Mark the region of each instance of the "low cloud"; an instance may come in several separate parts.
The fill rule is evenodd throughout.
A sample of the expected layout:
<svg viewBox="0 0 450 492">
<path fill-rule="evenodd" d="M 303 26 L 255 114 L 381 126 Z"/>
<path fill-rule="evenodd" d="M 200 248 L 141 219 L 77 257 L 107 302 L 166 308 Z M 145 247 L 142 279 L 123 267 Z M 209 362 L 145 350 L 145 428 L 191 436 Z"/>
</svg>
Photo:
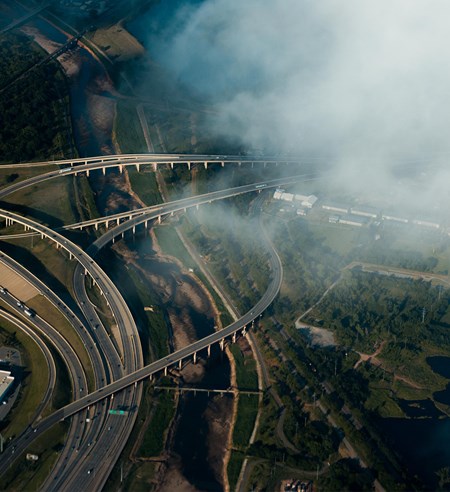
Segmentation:
<svg viewBox="0 0 450 492">
<path fill-rule="evenodd" d="M 429 201 L 442 191 L 442 175 L 424 167 L 429 164 L 445 166 L 450 148 L 450 77 L 448 20 L 450 16 L 450 2 L 439 0 L 430 3 L 423 0 L 347 0 L 341 3 L 334 0 L 245 0 L 206 0 L 192 5 L 180 7 L 165 30 L 152 40 L 152 54 L 171 71 L 174 78 L 186 84 L 200 95 L 214 102 L 219 110 L 210 123 L 219 133 L 239 138 L 251 148 L 269 152 L 298 153 L 310 156 L 332 157 L 343 183 L 350 181 L 358 186 L 370 179 L 379 190 L 399 186 L 398 163 L 419 162 L 419 173 L 427 172 L 426 187 Z"/>
</svg>

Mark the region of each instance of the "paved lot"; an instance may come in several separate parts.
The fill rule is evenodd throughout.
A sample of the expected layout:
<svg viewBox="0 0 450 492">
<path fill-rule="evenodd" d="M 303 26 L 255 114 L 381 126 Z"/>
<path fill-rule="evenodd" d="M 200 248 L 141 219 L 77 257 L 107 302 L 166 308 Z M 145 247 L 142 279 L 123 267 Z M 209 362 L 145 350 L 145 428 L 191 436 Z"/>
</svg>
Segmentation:
<svg viewBox="0 0 450 492">
<path fill-rule="evenodd" d="M 38 290 L 26 282 L 23 278 L 18 275 L 6 265 L 0 263 L 0 285 L 5 288 L 10 292 L 16 297 L 21 300 L 25 302 L 34 297 L 39 293 Z"/>
</svg>

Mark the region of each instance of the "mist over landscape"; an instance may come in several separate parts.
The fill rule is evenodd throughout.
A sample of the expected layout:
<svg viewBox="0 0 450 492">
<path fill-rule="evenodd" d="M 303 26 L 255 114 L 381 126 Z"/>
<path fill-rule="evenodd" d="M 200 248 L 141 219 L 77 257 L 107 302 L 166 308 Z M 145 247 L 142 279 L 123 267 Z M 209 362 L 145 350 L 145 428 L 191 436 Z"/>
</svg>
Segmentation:
<svg viewBox="0 0 450 492">
<path fill-rule="evenodd" d="M 350 1 L 339 3 L 328 0 L 318 3 L 305 0 L 247 1 L 207 0 L 179 6 L 164 30 L 147 37 L 151 53 L 175 78 L 215 104 L 219 111 L 211 119 L 211 124 L 222 134 L 241 139 L 249 148 L 266 152 L 301 153 L 308 156 L 331 157 L 336 166 L 338 183 L 358 189 L 370 180 L 372 190 L 389 198 L 393 188 L 402 201 L 416 202 L 418 191 L 430 210 L 437 208 L 436 197 L 442 196 L 448 176 L 446 168 L 449 146 L 450 69 L 446 61 L 449 55 L 447 24 L 450 7 L 445 1 L 433 2 L 433 8 L 421 0 L 385 2 Z M 395 169 L 406 163 L 419 163 L 417 175 L 422 177 L 419 188 L 399 179 Z M 440 167 L 440 172 L 430 171 L 436 165 Z"/>
</svg>

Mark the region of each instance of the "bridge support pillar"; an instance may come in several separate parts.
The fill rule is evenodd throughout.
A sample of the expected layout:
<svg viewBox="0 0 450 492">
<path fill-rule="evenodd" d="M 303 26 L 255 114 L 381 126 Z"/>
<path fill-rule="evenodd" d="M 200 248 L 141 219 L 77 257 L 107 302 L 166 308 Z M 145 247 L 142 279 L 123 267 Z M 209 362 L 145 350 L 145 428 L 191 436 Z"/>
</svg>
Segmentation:
<svg viewBox="0 0 450 492">
<path fill-rule="evenodd" d="M 225 342 L 224 338 L 223 340 L 222 338 L 219 343 L 220 343 L 220 347 L 222 351 L 224 350 Z"/>
<path fill-rule="evenodd" d="M 90 173 L 89 169 L 87 169 L 86 172 L 87 177 L 89 177 L 89 173 Z"/>
<path fill-rule="evenodd" d="M 223 167 L 225 166 L 225 162 L 223 160 L 221 163 L 222 168 Z"/>
<path fill-rule="evenodd" d="M 158 224 L 161 224 L 161 217 L 159 214 L 158 219 Z"/>
<path fill-rule="evenodd" d="M 208 169 L 208 163 L 206 160 L 204 163 L 204 168 L 207 169 Z"/>
<path fill-rule="evenodd" d="M 123 166 L 121 163 L 119 166 L 120 173 L 123 173 Z"/>
<path fill-rule="evenodd" d="M 207 349 L 207 353 L 208 357 L 210 357 L 211 351 L 211 345 L 208 345 Z"/>
<path fill-rule="evenodd" d="M 116 222 L 117 227 L 120 223 L 120 218 L 117 218 L 116 221 Z"/>
<path fill-rule="evenodd" d="M 197 356 L 196 352 L 194 352 L 193 357 L 193 363 L 196 364 L 197 362 Z"/>
<path fill-rule="evenodd" d="M 98 222 L 96 222 L 95 225 L 95 230 L 98 230 Z"/>
<path fill-rule="evenodd" d="M 232 340 L 233 343 L 236 343 L 236 333 L 237 332 L 233 333 Z"/>
<path fill-rule="evenodd" d="M 164 375 L 167 376 L 168 372 L 167 365 L 164 369 Z"/>
<path fill-rule="evenodd" d="M 115 241 L 115 236 L 113 236 L 112 238 L 112 242 L 114 245 Z"/>
<path fill-rule="evenodd" d="M 103 166 L 102 170 L 104 177 L 106 174 L 106 168 L 104 167 Z"/>
<path fill-rule="evenodd" d="M 153 164 L 153 171 L 156 172 L 157 172 L 157 164 L 155 161 Z"/>
<path fill-rule="evenodd" d="M 150 374 L 149 379 L 151 383 L 153 380 L 153 374 Z"/>
<path fill-rule="evenodd" d="M 169 164 L 172 170 L 173 170 L 174 166 L 174 164 L 175 163 L 171 162 Z"/>
<path fill-rule="evenodd" d="M 106 229 L 110 228 L 109 227 L 109 221 L 108 219 L 105 223 Z"/>
<path fill-rule="evenodd" d="M 182 368 L 182 361 L 180 358 L 179 363 L 179 370 L 183 369 Z"/>
<path fill-rule="evenodd" d="M 191 168 L 191 162 L 187 162 L 188 169 L 190 172 Z"/>
<path fill-rule="evenodd" d="M 246 326 L 244 326 L 242 331 L 242 335 L 245 336 L 247 335 Z"/>
<path fill-rule="evenodd" d="M 136 230 L 136 226 L 134 225 L 132 231 L 134 236 Z"/>
<path fill-rule="evenodd" d="M 72 260 L 73 258 L 73 256 L 71 252 L 69 252 L 69 259 Z"/>
<path fill-rule="evenodd" d="M 136 163 L 136 169 L 139 173 L 140 169 L 140 164 L 138 163 Z"/>
<path fill-rule="evenodd" d="M 122 240 L 124 237 L 124 232 L 122 232 L 121 234 Z"/>
</svg>

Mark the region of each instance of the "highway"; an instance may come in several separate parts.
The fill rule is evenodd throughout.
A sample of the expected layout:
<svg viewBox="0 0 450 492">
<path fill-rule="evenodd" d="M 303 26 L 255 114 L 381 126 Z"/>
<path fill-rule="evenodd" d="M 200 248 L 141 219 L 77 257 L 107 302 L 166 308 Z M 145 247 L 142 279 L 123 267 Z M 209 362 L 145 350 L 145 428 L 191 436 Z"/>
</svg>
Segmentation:
<svg viewBox="0 0 450 492">
<path fill-rule="evenodd" d="M 26 324 L 20 319 L 4 309 L 0 308 L 0 317 L 1 317 L 18 328 L 19 330 L 23 332 L 34 341 L 41 351 L 46 360 L 48 371 L 48 382 L 46 391 L 39 405 L 36 409 L 30 421 L 30 425 L 33 425 L 41 415 L 43 411 L 50 401 L 56 382 L 56 368 L 54 359 L 44 339 L 37 334 Z"/>
<path fill-rule="evenodd" d="M 281 262 L 275 252 L 271 251 L 272 276 L 268 289 L 254 308 L 237 321 L 229 326 L 170 355 L 143 368 L 142 357 L 136 327 L 127 307 L 114 285 L 103 271 L 91 258 L 103 247 L 119 235 L 143 222 L 190 207 L 248 192 L 257 192 L 269 187 L 280 186 L 292 183 L 294 179 L 298 181 L 313 179 L 318 179 L 318 175 L 301 175 L 280 180 L 274 180 L 213 192 L 197 197 L 192 197 L 143 210 L 137 211 L 138 215 L 110 230 L 91 245 L 86 252 L 55 231 L 33 221 L 10 212 L 0 210 L 0 215 L 9 221 L 21 224 L 26 228 L 33 230 L 55 242 L 79 262 L 76 295 L 79 300 L 87 298 L 84 289 L 84 278 L 87 273 L 99 287 L 112 311 L 121 333 L 122 345 L 109 343 L 105 356 L 108 362 L 117 358 L 118 353 L 123 351 L 123 373 L 119 378 L 115 373 L 110 383 L 80 398 L 41 421 L 32 437 L 30 428 L 12 447 L 8 447 L 0 464 L 0 473 L 4 472 L 11 462 L 25 450 L 29 439 L 36 438 L 57 422 L 67 418 L 103 400 L 101 406 L 110 405 L 112 397 L 116 401 L 119 392 L 129 387 L 131 391 L 129 398 L 138 406 L 142 389 L 138 382 L 173 365 L 177 364 L 216 343 L 225 344 L 225 339 L 240 331 L 244 331 L 262 313 L 278 294 L 282 278 Z M 123 440 L 117 438 L 117 434 L 109 432 L 110 439 L 103 437 L 102 452 L 92 458 L 92 451 L 85 449 L 92 442 L 87 440 L 80 450 L 79 468 L 89 471 L 93 463 L 97 466 L 102 463 L 101 455 L 112 466 L 125 442 L 127 432 L 123 430 Z M 0 198 L 4 198 L 8 194 L 31 185 L 63 175 L 58 170 L 14 184 L 0 191 Z M 58 471 L 58 483 L 71 484 L 69 489 L 81 485 L 77 481 L 82 474 L 78 468 L 72 465 L 64 476 Z M 112 448 L 108 455 L 107 442 L 112 446 L 118 441 L 122 441 L 120 447 Z M 97 485 L 103 484 L 109 473 L 109 469 L 98 474 L 104 477 Z M 94 424 L 103 429 L 102 436 L 108 435 L 106 424 Z M 86 480 L 82 486 L 94 483 L 86 471 Z M 131 412 L 130 422 L 135 420 L 137 412 Z M 64 175 L 74 174 L 76 170 L 70 169 Z M 204 162 L 204 156 L 197 158 L 197 162 Z M 98 166 L 98 163 L 91 163 L 84 166 Z M 89 312 L 85 311 L 85 316 L 91 319 Z M 123 426 L 131 431 L 131 425 Z M 117 166 L 117 162 L 108 163 Z M 77 167 L 78 172 L 83 165 Z"/>
</svg>

